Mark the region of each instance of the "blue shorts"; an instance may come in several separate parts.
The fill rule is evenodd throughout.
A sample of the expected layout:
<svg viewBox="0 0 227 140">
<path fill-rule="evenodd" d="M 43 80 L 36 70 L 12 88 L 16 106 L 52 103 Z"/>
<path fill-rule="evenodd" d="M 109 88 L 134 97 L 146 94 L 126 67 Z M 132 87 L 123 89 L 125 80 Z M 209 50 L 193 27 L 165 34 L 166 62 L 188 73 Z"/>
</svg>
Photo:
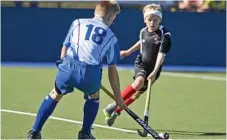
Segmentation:
<svg viewBox="0 0 227 140">
<path fill-rule="evenodd" d="M 55 82 L 55 85 L 58 91 L 60 91 L 59 95 L 60 94 L 65 94 L 70 93 L 74 91 L 74 88 L 76 88 L 83 92 L 87 95 L 93 94 L 97 92 L 100 89 L 101 85 L 102 74 L 101 67 L 100 65 L 89 65 L 79 61 L 75 59 L 70 56 L 66 56 L 63 61 L 63 63 L 59 65 L 57 74 Z"/>
</svg>

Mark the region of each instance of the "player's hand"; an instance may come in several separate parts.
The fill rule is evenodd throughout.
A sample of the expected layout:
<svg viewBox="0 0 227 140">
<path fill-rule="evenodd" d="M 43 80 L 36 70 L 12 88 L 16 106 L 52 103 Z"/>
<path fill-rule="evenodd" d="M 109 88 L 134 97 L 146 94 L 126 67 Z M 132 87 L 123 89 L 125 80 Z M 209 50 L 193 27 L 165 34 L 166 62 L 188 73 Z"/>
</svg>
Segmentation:
<svg viewBox="0 0 227 140">
<path fill-rule="evenodd" d="M 124 102 L 124 101 L 121 97 L 117 98 L 117 96 L 115 101 L 116 103 L 120 108 L 126 110 L 124 109 L 128 109 L 128 108 Z"/>
<path fill-rule="evenodd" d="M 61 64 L 63 63 L 63 59 L 59 59 L 61 60 L 57 60 L 56 63 L 56 67 L 57 67 Z"/>
<path fill-rule="evenodd" d="M 130 52 L 127 50 L 123 50 L 119 52 L 121 53 L 120 54 L 121 58 L 122 58 L 126 57 L 130 55 Z"/>
<path fill-rule="evenodd" d="M 156 77 L 156 73 L 152 72 L 147 78 L 147 80 L 151 79 L 152 82 L 155 81 Z"/>
</svg>

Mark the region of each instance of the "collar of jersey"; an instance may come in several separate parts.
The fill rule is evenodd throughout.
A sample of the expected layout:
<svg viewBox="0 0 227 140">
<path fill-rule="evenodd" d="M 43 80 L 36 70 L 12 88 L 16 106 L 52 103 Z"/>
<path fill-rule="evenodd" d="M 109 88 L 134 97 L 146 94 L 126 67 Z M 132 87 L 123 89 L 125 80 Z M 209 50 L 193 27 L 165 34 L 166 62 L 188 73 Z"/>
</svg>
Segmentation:
<svg viewBox="0 0 227 140">
<path fill-rule="evenodd" d="M 104 23 L 104 22 L 103 18 L 97 17 L 95 17 L 93 18 L 101 21 Z"/>
<path fill-rule="evenodd" d="M 103 18 L 97 17 L 92 18 L 98 20 L 104 24 L 102 25 L 106 25 L 104 26 L 108 27 L 104 22 Z"/>
</svg>

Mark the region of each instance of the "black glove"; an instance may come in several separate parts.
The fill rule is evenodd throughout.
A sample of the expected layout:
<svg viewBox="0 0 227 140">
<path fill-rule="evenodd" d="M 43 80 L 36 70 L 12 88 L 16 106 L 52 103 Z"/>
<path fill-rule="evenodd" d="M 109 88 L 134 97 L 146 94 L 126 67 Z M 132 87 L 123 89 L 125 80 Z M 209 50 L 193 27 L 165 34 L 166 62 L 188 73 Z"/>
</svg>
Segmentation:
<svg viewBox="0 0 227 140">
<path fill-rule="evenodd" d="M 63 59 L 59 59 L 61 60 L 57 60 L 56 63 L 56 67 L 57 67 L 61 64 L 63 63 Z"/>
</svg>

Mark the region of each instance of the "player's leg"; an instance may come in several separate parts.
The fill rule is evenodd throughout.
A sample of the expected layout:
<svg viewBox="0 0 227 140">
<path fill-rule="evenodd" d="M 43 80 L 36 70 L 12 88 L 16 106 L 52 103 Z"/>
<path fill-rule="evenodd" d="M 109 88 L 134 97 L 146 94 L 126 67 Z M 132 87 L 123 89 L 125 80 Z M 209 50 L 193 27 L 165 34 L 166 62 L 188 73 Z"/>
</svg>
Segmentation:
<svg viewBox="0 0 227 140">
<path fill-rule="evenodd" d="M 84 105 L 84 109 L 83 122 L 82 129 L 79 131 L 78 135 L 78 139 L 95 139 L 95 138 L 91 133 L 91 129 L 92 125 L 94 122 L 96 118 L 98 112 L 99 106 L 99 92 L 98 90 L 95 94 L 89 95 L 85 95 L 85 100 L 86 100 Z"/>
<path fill-rule="evenodd" d="M 137 90 L 136 93 L 129 97 L 125 100 L 126 105 L 128 106 L 134 102 L 134 101 L 140 97 L 140 95 L 144 93 L 147 89 L 147 84 L 148 84 L 146 79 L 145 79 L 143 75 L 140 76 L 139 73 L 135 80 L 133 84 L 134 84 L 133 88 L 134 86 Z M 122 110 L 121 108 L 117 107 L 118 108 L 114 111 L 118 114 L 120 114 Z"/>
<path fill-rule="evenodd" d="M 133 88 L 130 88 L 135 90 L 132 92 L 128 92 L 133 90 L 128 90 L 127 91 L 128 87 L 130 89 L 129 86 L 122 92 L 123 97 L 125 97 L 125 104 L 128 105 L 132 104 L 144 91 L 146 91 L 147 87 L 147 82 L 146 78 L 150 72 L 147 68 L 147 66 L 142 62 L 142 58 L 141 55 L 138 55 L 136 59 L 134 68 L 135 72 L 134 81 L 130 86 Z M 116 105 L 112 104 L 114 105 L 108 105 L 103 111 L 106 117 L 106 121 L 105 121 L 107 125 L 112 126 L 114 122 L 117 117 L 118 116 L 119 116 L 122 109 L 116 107 Z M 133 97 L 131 96 L 135 94 L 135 96 Z M 137 98 L 135 98 L 136 96 Z"/>
<path fill-rule="evenodd" d="M 143 76 L 147 74 L 142 74 L 142 75 L 139 73 L 137 74 L 138 76 L 141 75 L 143 81 L 140 81 L 134 82 L 135 86 L 133 87 L 137 87 L 137 92 L 132 96 L 126 99 L 128 100 L 125 101 L 126 105 L 128 105 L 132 104 L 135 100 L 139 98 L 141 94 L 142 94 L 147 90 L 148 82 L 145 78 L 144 80 L 145 77 Z M 151 87 L 158 78 L 159 78 L 161 71 L 161 67 L 157 73 L 155 81 L 154 80 L 151 84 Z M 117 114 L 120 114 L 122 110 L 122 109 L 118 107 L 115 111 Z M 141 88 L 142 82 L 143 84 L 143 85 Z M 137 77 L 136 79 L 138 79 Z M 141 85 L 139 85 L 140 83 Z"/>
<path fill-rule="evenodd" d="M 42 129 L 44 124 L 49 117 L 53 112 L 57 104 L 60 100 L 64 94 L 69 93 L 73 91 L 73 87 L 69 86 L 67 86 L 67 82 L 70 76 L 70 71 L 67 70 L 65 64 L 60 68 L 59 68 L 55 83 L 55 87 L 52 90 L 48 96 L 46 96 L 41 105 L 38 111 L 37 116 L 33 125 L 32 129 L 28 132 L 27 137 L 27 139 L 41 139 L 41 135 L 40 133 Z"/>
<path fill-rule="evenodd" d="M 56 91 L 54 90 L 56 89 L 53 89 L 50 94 L 46 96 L 41 105 L 38 111 L 37 116 L 32 128 L 27 135 L 27 138 L 30 139 L 41 139 L 41 136 L 40 131 L 41 131 L 43 126 L 45 122 L 52 113 L 54 110 L 59 100 L 61 99 L 62 95 L 57 95 Z"/>
<path fill-rule="evenodd" d="M 130 97 L 125 101 L 126 103 L 126 105 L 130 105 L 131 104 L 137 99 L 146 91 L 148 87 L 147 88 L 148 84 L 148 82 L 145 78 L 143 82 L 139 82 L 142 83 L 144 83 L 142 87 L 142 88 L 137 89 L 137 91 L 134 95 Z M 155 81 L 154 80 L 151 84 L 151 87 L 154 83 L 159 77 L 161 72 L 161 67 L 157 73 Z M 123 110 L 122 109 L 118 107 L 115 111 L 116 113 L 121 114 L 119 113 Z M 138 85 L 137 85 L 138 87 L 140 86 Z M 148 70 L 147 73 L 149 72 Z"/>
<path fill-rule="evenodd" d="M 125 104 L 128 106 L 134 102 L 140 95 L 142 92 L 139 90 L 143 87 L 145 79 L 143 76 L 137 76 L 135 80 L 131 86 L 136 90 L 133 95 L 127 96 L 129 97 L 125 100 Z M 107 112 L 111 113 L 110 117 L 106 117 L 106 120 L 105 121 L 108 126 L 112 126 L 114 123 L 116 119 L 120 114 L 122 110 L 121 108 L 117 107 L 113 107 L 113 109 L 111 108 L 106 108 L 102 111 L 106 114 L 106 112 Z M 127 91 L 125 90 L 122 92 L 126 91 L 127 94 Z M 110 111 L 114 110 L 113 111 L 113 112 Z"/>
<path fill-rule="evenodd" d="M 137 91 L 133 96 L 129 96 L 126 100 L 125 102 L 127 106 L 128 105 L 132 104 L 135 100 L 139 98 L 141 94 L 145 92 L 147 90 L 148 82 L 146 79 L 149 74 L 152 70 L 148 70 L 146 67 L 142 66 L 138 65 L 140 66 L 136 66 L 135 69 L 136 74 L 135 79 L 136 77 L 134 84 L 133 82 L 132 87 L 134 87 Z M 162 66 L 161 66 L 158 71 L 156 77 L 155 81 L 152 82 L 151 85 L 153 85 L 156 80 L 159 78 L 162 68 Z M 118 108 L 114 111 L 119 114 L 121 114 L 119 113 L 123 110 L 119 108 Z"/>
<path fill-rule="evenodd" d="M 143 85 L 144 82 L 142 81 L 146 80 L 141 76 L 142 77 L 139 77 L 135 80 L 133 84 L 127 86 L 121 93 L 121 95 L 124 100 L 126 104 L 127 105 L 131 104 L 133 101 L 134 100 L 130 99 L 129 98 L 136 93 L 138 89 L 140 89 Z M 114 111 L 118 108 L 117 107 L 115 103 L 111 103 L 113 104 L 109 104 L 106 106 L 107 107 L 103 109 L 103 112 L 106 117 L 107 120 L 111 115 L 113 112 Z"/>
<path fill-rule="evenodd" d="M 127 102 L 128 97 L 129 98 L 134 94 L 135 94 L 137 90 L 141 88 L 143 84 L 143 80 L 144 81 L 146 80 L 142 77 L 144 77 L 148 74 L 147 73 L 145 70 L 145 66 L 143 62 L 142 63 L 142 59 L 141 55 L 138 55 L 135 61 L 134 70 L 135 70 L 134 83 L 129 85 L 123 90 L 121 94 L 122 98 L 126 101 L 126 104 L 130 104 L 132 101 L 130 98 Z M 103 112 L 106 117 L 106 120 L 110 117 L 113 112 L 114 111 L 118 108 L 117 107 L 115 103 L 113 103 L 108 105 L 107 104 L 106 108 L 103 109 Z"/>
<path fill-rule="evenodd" d="M 101 85 L 101 71 L 100 66 L 87 66 L 81 67 L 77 66 L 77 69 L 81 69 L 81 77 L 84 77 L 75 87 L 84 92 L 84 97 L 86 101 L 85 100 L 84 106 L 84 110 L 83 123 L 82 128 L 78 135 L 78 139 L 95 139 L 93 135 L 91 133 L 91 128 L 96 118 L 98 112 L 99 106 L 99 93 Z M 77 79 L 76 76 L 75 79 Z"/>
<path fill-rule="evenodd" d="M 134 102 L 135 100 L 139 98 L 141 94 L 145 92 L 147 90 L 148 82 L 146 79 L 149 74 L 152 70 L 147 69 L 143 64 L 143 63 L 139 62 L 141 63 L 136 63 L 135 68 L 135 80 L 133 84 L 132 83 L 132 87 L 136 89 L 138 91 L 132 96 L 127 96 L 129 97 L 125 100 L 125 104 L 128 106 Z M 105 108 L 103 112 L 104 112 L 104 115 L 107 111 L 105 110 L 110 110 L 109 112 L 111 113 L 108 118 L 107 114 L 106 117 L 107 116 L 105 121 L 108 126 L 112 126 L 114 123 L 116 119 L 120 114 L 122 110 L 114 104 L 111 107 L 110 105 Z M 158 70 L 155 81 L 152 82 L 152 86 L 159 77 L 162 69 L 162 65 Z"/>
<path fill-rule="evenodd" d="M 126 100 L 133 95 L 136 91 L 135 87 L 134 89 L 132 85 L 133 84 L 129 85 L 121 92 L 121 95 L 127 106 L 131 102 Z M 103 109 L 103 112 L 106 117 L 107 120 L 111 115 L 117 108 L 117 105 L 114 103 L 116 102 L 109 104 L 106 106 L 107 107 Z"/>
<path fill-rule="evenodd" d="M 133 84 L 128 85 L 121 93 L 122 98 L 127 102 L 126 103 L 126 104 L 130 104 L 131 100 L 126 101 L 126 100 L 134 94 L 135 94 L 138 89 L 141 88 L 141 84 L 143 84 L 144 79 L 140 79 L 146 76 L 146 71 L 144 69 L 144 64 L 142 63 L 142 59 L 141 55 L 137 55 L 137 59 L 136 57 L 134 68 L 135 72 L 134 80 L 135 80 Z M 117 107 L 115 103 L 113 103 L 108 105 L 103 109 L 103 112 L 106 117 L 106 120 L 110 117 L 113 112 L 117 109 Z M 141 78 L 138 78 L 136 81 L 136 77 L 138 77 L 141 76 Z M 143 82 L 140 82 L 141 81 Z"/>
</svg>

